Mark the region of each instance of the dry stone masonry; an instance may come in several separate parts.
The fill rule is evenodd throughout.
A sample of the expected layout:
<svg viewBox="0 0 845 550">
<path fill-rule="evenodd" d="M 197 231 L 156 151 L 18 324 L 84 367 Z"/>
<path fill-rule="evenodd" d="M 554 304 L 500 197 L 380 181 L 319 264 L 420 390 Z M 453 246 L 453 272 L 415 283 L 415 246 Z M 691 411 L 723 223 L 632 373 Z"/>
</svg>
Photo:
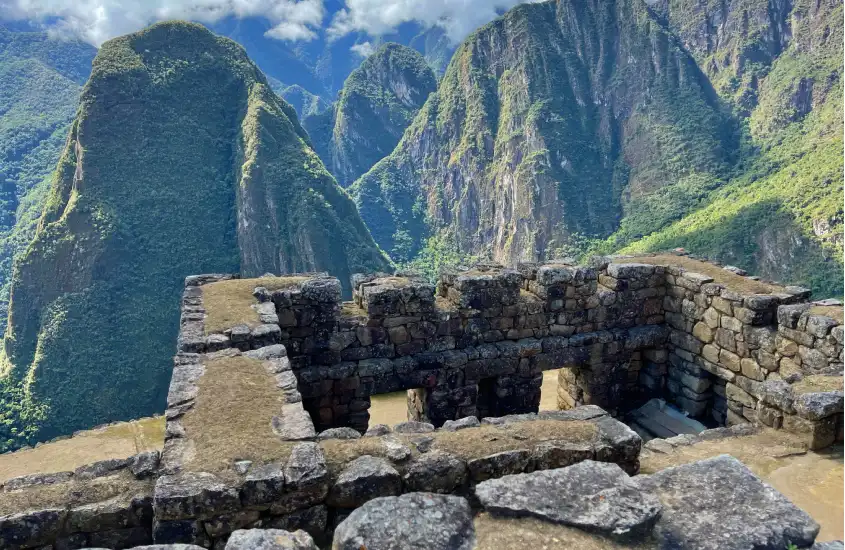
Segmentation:
<svg viewBox="0 0 845 550">
<path fill-rule="evenodd" d="M 242 281 L 224 274 L 188 277 L 182 301 L 182 321 L 167 404 L 164 451 L 83 467 L 76 471 L 7 480 L 0 489 L 0 548 L 127 548 L 155 543 L 164 548 L 391 548 L 476 548 L 478 514 L 496 520 L 533 518 L 623 543 L 636 541 L 663 548 L 810 548 L 820 527 L 734 459 L 726 456 L 637 477 L 642 438 L 616 418 L 657 396 L 718 427 L 697 438 L 738 437 L 766 427 L 802 434 L 809 448 L 822 448 L 842 438 L 842 307 L 810 303 L 807 290 L 768 286 L 730 271 L 722 282 L 711 276 L 649 259 L 614 258 L 585 267 L 565 263 L 521 264 L 515 270 L 489 264 L 442 275 L 436 286 L 407 275 L 353 276 L 353 300 L 343 302 L 339 280 L 320 273 Z M 400 390 L 408 391 L 408 421 L 393 426 L 369 425 L 370 397 Z M 559 369 L 558 410 L 538 412 L 543 371 Z M 651 446 L 683 444 L 678 440 L 655 440 Z"/>
</svg>

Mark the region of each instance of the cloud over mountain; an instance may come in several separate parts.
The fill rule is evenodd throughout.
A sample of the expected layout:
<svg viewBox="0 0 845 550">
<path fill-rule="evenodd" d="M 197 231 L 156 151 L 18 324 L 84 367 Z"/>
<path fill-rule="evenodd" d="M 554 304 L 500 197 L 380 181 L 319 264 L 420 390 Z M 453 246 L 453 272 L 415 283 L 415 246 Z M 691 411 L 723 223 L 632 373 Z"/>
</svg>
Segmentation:
<svg viewBox="0 0 845 550">
<path fill-rule="evenodd" d="M 266 33 L 269 38 L 292 41 L 307 41 L 317 38 L 324 28 L 329 37 L 338 37 L 352 32 L 361 31 L 377 36 L 390 32 L 402 23 L 416 22 L 425 27 L 441 26 L 452 41 L 458 42 L 477 27 L 493 19 L 503 11 L 528 0 L 345 0 L 343 8 L 333 14 L 328 12 L 323 0 L 145 0 L 141 2 L 134 0 L 0 0 L 0 20 L 25 20 L 42 24 L 57 35 L 78 37 L 97 46 L 109 38 L 138 30 L 156 21 L 172 19 L 186 19 L 210 24 L 227 17 L 264 17 L 273 25 Z"/>
</svg>

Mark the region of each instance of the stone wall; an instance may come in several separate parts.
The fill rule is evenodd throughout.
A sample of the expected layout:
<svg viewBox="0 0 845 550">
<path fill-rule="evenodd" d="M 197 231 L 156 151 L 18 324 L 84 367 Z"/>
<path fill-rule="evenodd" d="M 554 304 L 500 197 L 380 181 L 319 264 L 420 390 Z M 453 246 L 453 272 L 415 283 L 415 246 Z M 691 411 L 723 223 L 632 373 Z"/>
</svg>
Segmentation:
<svg viewBox="0 0 845 550">
<path fill-rule="evenodd" d="M 409 408 L 414 418 L 438 425 L 468 416 L 499 416 L 537 411 L 543 371 L 571 365 L 573 381 L 580 376 L 586 382 L 574 385 L 569 405 L 591 402 L 614 412 L 622 403 L 635 403 L 637 398 L 622 399 L 638 390 L 636 368 L 642 350 L 663 349 L 666 336 L 661 307 L 664 289 L 662 268 L 649 268 L 644 279 L 635 279 L 642 270 L 627 269 L 617 280 L 607 275 L 607 270 L 560 264 L 522 264 L 518 271 L 495 266 L 478 266 L 471 271 L 444 274 L 436 287 L 408 276 L 355 277 L 353 302 L 340 302 L 340 282 L 318 274 L 290 288 L 272 291 L 256 287 L 257 307 L 263 323 L 259 327 L 234 326 L 219 334 L 203 335 L 201 285 L 223 279 L 211 276 L 189 278 L 183 302 L 183 326 L 179 349 L 184 352 L 211 351 L 232 347 L 245 350 L 281 342 L 286 347 L 304 404 L 319 430 L 335 427 L 352 427 L 362 432 L 368 427 L 370 396 L 409 389 Z M 600 277 L 614 288 L 598 285 Z"/>
<path fill-rule="evenodd" d="M 7 480 L 0 485 L 0 548 L 14 550 L 21 548 L 46 548 L 67 549 L 93 547 L 124 548 L 151 543 L 153 516 L 152 496 L 159 459 L 159 451 L 149 451 L 129 458 L 103 461 L 80 467 L 73 471 L 29 475 Z"/>
<path fill-rule="evenodd" d="M 671 265 L 653 265 L 619 257 L 588 267 L 563 264 L 520 264 L 516 271 L 489 264 L 441 276 L 437 287 L 408 276 L 355 276 L 353 302 L 342 302 L 338 280 L 315 273 L 288 289 L 272 291 L 256 287 L 255 295 L 262 324 L 253 328 L 234 326 L 219 334 L 202 334 L 202 284 L 227 278 L 207 275 L 187 279 L 180 349 L 212 351 L 232 346 L 244 350 L 280 342 L 286 347 L 304 406 L 319 431 L 334 427 L 352 427 L 363 433 L 367 428 L 371 395 L 408 389 L 409 418 L 438 425 L 468 416 L 486 417 L 537 411 L 543 371 L 560 368 L 557 399 L 561 409 L 593 403 L 618 416 L 653 397 L 664 397 L 695 417 L 708 419 L 720 425 L 754 421 L 807 434 L 836 432 L 840 419 L 841 388 L 815 388 L 802 378 L 842 374 L 842 338 L 841 309 L 809 304 L 809 290 L 763 284 L 732 269 L 724 271 L 734 288 L 715 282 L 713 277 Z M 786 401 L 779 407 L 763 396 L 786 384 L 792 393 L 835 393 L 801 399 L 834 401 L 823 412 L 799 413 Z M 826 434 L 812 445 L 827 445 Z"/>
<path fill-rule="evenodd" d="M 833 442 L 842 423 L 842 410 L 843 324 L 830 316 L 835 309 L 806 303 L 809 293 L 806 289 L 786 287 L 770 294 L 758 294 L 738 291 L 714 282 L 712 277 L 669 266 L 666 277 L 667 294 L 663 305 L 669 330 L 667 375 L 660 378 L 643 372 L 642 382 L 656 387 L 664 385 L 667 398 L 694 417 L 708 416 L 721 425 L 756 422 L 808 436 L 812 448 L 825 447 Z"/>
</svg>

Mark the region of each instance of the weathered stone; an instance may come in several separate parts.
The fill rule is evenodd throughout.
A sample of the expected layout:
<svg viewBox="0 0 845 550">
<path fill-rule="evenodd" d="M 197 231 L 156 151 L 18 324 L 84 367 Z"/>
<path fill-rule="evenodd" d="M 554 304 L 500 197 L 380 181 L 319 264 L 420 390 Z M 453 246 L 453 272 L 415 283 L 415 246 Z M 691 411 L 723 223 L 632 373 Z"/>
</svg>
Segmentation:
<svg viewBox="0 0 845 550">
<path fill-rule="evenodd" d="M 426 433 L 433 432 L 435 429 L 433 425 L 429 423 L 413 421 L 408 421 L 397 424 L 393 427 L 393 431 L 397 433 L 407 434 L 420 433 Z"/>
<path fill-rule="evenodd" d="M 845 550 L 845 546 L 843 545 L 843 541 L 830 541 L 826 542 L 818 542 L 812 546 L 811 550 Z"/>
<path fill-rule="evenodd" d="M 734 372 L 741 372 L 741 358 L 736 354 L 724 349 L 721 349 L 719 355 L 719 364 L 728 369 Z"/>
<path fill-rule="evenodd" d="M 138 526 L 138 519 L 133 510 L 129 499 L 117 497 L 108 500 L 75 507 L 68 512 L 66 530 L 72 532 L 92 532 L 121 529 L 131 527 Z M 149 499 L 146 504 L 149 506 Z"/>
<path fill-rule="evenodd" d="M 318 550 L 310 535 L 301 530 L 292 533 L 287 531 L 275 529 L 251 529 L 235 531 L 228 540 L 224 550 Z"/>
<path fill-rule="evenodd" d="M 235 531 L 250 526 L 259 520 L 260 512 L 256 510 L 243 510 L 235 513 L 217 516 L 204 522 L 204 527 L 209 536 L 216 539 L 229 534 Z"/>
<path fill-rule="evenodd" d="M 776 296 L 770 295 L 756 294 L 758 295 L 752 295 L 745 298 L 743 304 L 747 308 L 756 311 L 764 311 L 776 308 L 779 302 Z"/>
<path fill-rule="evenodd" d="M 273 430 L 281 439 L 289 441 L 299 441 L 312 439 L 316 437 L 316 431 L 310 415 L 306 412 L 301 403 L 287 403 L 281 406 L 281 414 L 272 418 L 272 426 Z"/>
<path fill-rule="evenodd" d="M 434 450 L 420 456 L 410 464 L 404 476 L 404 483 L 407 491 L 424 491 L 449 494 L 465 483 L 467 478 L 467 467 L 464 461 L 455 456 L 445 452 Z"/>
<path fill-rule="evenodd" d="M 783 381 L 770 380 L 763 383 L 760 387 L 760 400 L 765 403 L 789 414 L 794 413 L 793 404 L 794 398 L 792 388 L 789 384 Z"/>
<path fill-rule="evenodd" d="M 196 545 L 203 547 L 210 547 L 211 541 L 204 529 L 201 521 L 193 520 L 185 520 L 163 521 L 156 519 L 153 524 L 153 540 L 157 543 L 155 546 L 162 545 L 169 550 L 172 547 L 167 545 L 189 545 L 189 547 Z"/>
<path fill-rule="evenodd" d="M 642 440 L 640 436 L 626 425 L 612 417 L 606 416 L 595 421 L 599 439 L 596 450 L 596 460 L 617 463 L 631 475 L 635 474 L 639 465 L 637 460 L 642 446 Z"/>
<path fill-rule="evenodd" d="M 457 420 L 447 420 L 440 429 L 444 431 L 457 431 L 462 429 L 481 426 L 479 421 L 474 415 Z"/>
<path fill-rule="evenodd" d="M 783 419 L 783 430 L 802 436 L 806 440 L 808 447 L 812 450 L 817 450 L 825 448 L 833 444 L 836 439 L 837 431 L 837 418 L 832 416 L 813 421 L 801 417 L 797 415 L 785 415 Z"/>
<path fill-rule="evenodd" d="M 572 465 L 585 460 L 591 460 L 595 458 L 595 450 L 591 444 L 587 442 L 575 442 L 562 440 L 558 441 L 544 441 L 533 448 L 534 465 L 537 470 L 543 470 L 560 468 Z"/>
<path fill-rule="evenodd" d="M 66 516 L 66 511 L 62 509 L 45 509 L 38 511 L 31 511 L 0 517 L 0 548 L 17 548 L 26 547 L 30 548 L 50 544 L 55 537 L 60 533 Z"/>
<path fill-rule="evenodd" d="M 807 303 L 803 303 L 799 304 L 782 305 L 777 308 L 777 321 L 780 326 L 790 329 L 795 329 L 802 314 L 812 307 L 812 305 Z"/>
<path fill-rule="evenodd" d="M 127 467 L 130 461 L 129 459 L 108 459 L 78 467 L 74 472 L 74 476 L 78 479 L 85 480 L 110 475 Z"/>
<path fill-rule="evenodd" d="M 262 519 L 254 527 L 274 529 L 282 529 L 288 531 L 293 531 L 301 529 L 315 536 L 321 536 L 326 530 L 328 522 L 328 508 L 324 505 L 318 505 L 299 510 L 289 514 Z"/>
<path fill-rule="evenodd" d="M 361 436 L 360 432 L 352 428 L 346 427 L 340 427 L 338 428 L 333 428 L 320 432 L 317 437 L 317 440 L 322 441 L 332 439 L 344 439 L 348 440 L 353 439 L 359 439 Z"/>
<path fill-rule="evenodd" d="M 316 443 L 300 443 L 294 447 L 284 469 L 284 473 L 286 488 L 285 494 L 271 505 L 271 514 L 287 514 L 299 509 L 309 507 L 322 502 L 329 490 L 330 478 L 323 452 Z"/>
<path fill-rule="evenodd" d="M 341 473 L 329 492 L 327 503 L 331 506 L 342 508 L 355 508 L 374 498 L 397 495 L 401 492 L 401 478 L 398 472 L 387 462 L 383 459 L 367 455 L 363 455 L 350 462 Z"/>
<path fill-rule="evenodd" d="M 411 493 L 397 497 L 389 497 L 374 499 L 353 511 L 335 530 L 332 548 L 338 550 L 384 549 L 471 550 L 475 547 L 475 535 L 472 512 L 467 501 L 463 498 L 429 493 Z"/>
<path fill-rule="evenodd" d="M 492 514 L 514 517 L 534 517 L 555 523 L 571 526 L 612 536 L 644 536 L 648 534 L 659 516 L 662 507 L 656 496 L 637 487 L 623 470 L 614 464 L 596 462 L 587 460 L 565 468 L 509 476 L 480 483 L 475 487 L 475 493 L 484 508 Z"/>
<path fill-rule="evenodd" d="M 392 432 L 391 427 L 385 424 L 376 424 L 369 427 L 363 437 L 378 437 Z"/>
<path fill-rule="evenodd" d="M 57 473 L 34 474 L 16 477 L 8 480 L 3 483 L 6 490 L 14 490 L 37 486 L 50 485 L 67 482 L 74 476 L 73 472 L 55 472 Z"/>
<path fill-rule="evenodd" d="M 137 478 L 140 479 L 151 477 L 155 474 L 158 468 L 160 460 L 160 452 L 155 450 L 140 453 L 130 458 L 129 467 L 130 472 Z"/>
<path fill-rule="evenodd" d="M 703 322 L 697 322 L 693 329 L 693 336 L 694 336 L 704 343 L 708 344 L 713 341 L 714 336 L 714 332 L 712 328 L 707 324 Z"/>
<path fill-rule="evenodd" d="M 704 550 L 745 550 L 749 548 L 782 549 L 792 544 L 802 547 L 811 546 L 820 528 L 806 513 L 796 507 L 785 497 L 763 482 L 735 458 L 724 455 L 718 457 L 667 469 L 648 476 L 639 476 L 633 480 L 641 489 L 656 492 L 664 507 L 654 530 L 661 548 L 694 548 Z"/>
<path fill-rule="evenodd" d="M 833 328 L 839 324 L 837 321 L 829 317 L 820 315 L 808 315 L 806 322 L 806 331 L 818 338 L 823 338 L 827 336 Z"/>
<path fill-rule="evenodd" d="M 160 521 L 187 519 L 201 519 L 235 511 L 240 507 L 240 500 L 237 491 L 222 482 L 212 474 L 201 472 L 196 473 L 188 472 L 177 475 L 165 475 L 159 478 L 156 484 L 154 494 L 154 506 L 156 518 Z"/>
<path fill-rule="evenodd" d="M 745 406 L 753 408 L 756 404 L 756 400 L 746 392 L 737 386 L 729 382 L 726 386 L 726 394 L 729 399 L 739 402 Z"/>
<path fill-rule="evenodd" d="M 805 393 L 798 396 L 794 402 L 794 408 L 798 415 L 809 420 L 819 420 L 835 414 L 841 414 L 843 411 L 843 391 L 833 391 L 831 392 L 821 392 Z"/>
<path fill-rule="evenodd" d="M 381 442 L 385 448 L 385 452 L 388 459 L 394 462 L 400 462 L 405 460 L 411 456 L 411 449 L 401 441 L 398 437 L 392 436 L 387 436 L 382 438 Z"/>
<path fill-rule="evenodd" d="M 240 489 L 240 493 L 243 506 L 261 509 L 268 507 L 272 503 L 279 499 L 284 492 L 284 474 L 282 468 L 277 464 L 271 464 L 256 466 L 246 478 Z"/>
<path fill-rule="evenodd" d="M 471 477 L 475 481 L 482 481 L 511 474 L 522 473 L 530 463 L 531 455 L 529 451 L 525 449 L 518 449 L 497 453 L 483 457 L 469 460 L 467 464 Z"/>
<path fill-rule="evenodd" d="M 741 371 L 744 376 L 757 381 L 764 381 L 766 378 L 766 370 L 762 369 L 754 359 L 748 358 L 743 358 L 741 361 Z"/>
</svg>

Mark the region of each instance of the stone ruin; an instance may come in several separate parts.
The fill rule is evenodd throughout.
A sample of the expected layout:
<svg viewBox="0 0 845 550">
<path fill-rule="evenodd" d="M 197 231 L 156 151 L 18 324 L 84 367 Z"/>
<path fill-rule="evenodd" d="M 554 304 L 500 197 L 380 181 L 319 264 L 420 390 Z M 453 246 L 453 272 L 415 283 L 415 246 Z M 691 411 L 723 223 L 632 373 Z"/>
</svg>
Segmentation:
<svg viewBox="0 0 845 550">
<path fill-rule="evenodd" d="M 651 449 L 742 436 L 767 428 L 795 434 L 810 449 L 821 449 L 842 440 L 843 308 L 810 302 L 807 289 L 776 286 L 704 263 L 700 273 L 654 258 L 618 258 L 589 267 L 561 263 L 520 264 L 516 270 L 490 264 L 442 275 L 436 286 L 410 276 L 354 276 L 352 301 L 342 301 L 340 281 L 322 273 L 243 280 L 225 274 L 188 277 L 182 301 L 182 322 L 167 403 L 165 449 L 54 474 L 42 474 L 7 480 L 0 491 L 0 548 L 127 548 L 149 544 L 190 544 L 205 548 L 408 548 L 504 548 L 508 521 L 529 517 L 565 529 L 554 536 L 596 548 L 810 548 L 820 526 L 732 457 L 719 457 L 638 476 L 643 439 L 620 419 L 650 398 L 661 398 L 715 427 L 699 434 L 649 442 Z M 370 396 L 407 390 L 408 421 L 395 426 L 369 425 Z M 543 371 L 558 370 L 558 411 L 538 411 Z"/>
</svg>

